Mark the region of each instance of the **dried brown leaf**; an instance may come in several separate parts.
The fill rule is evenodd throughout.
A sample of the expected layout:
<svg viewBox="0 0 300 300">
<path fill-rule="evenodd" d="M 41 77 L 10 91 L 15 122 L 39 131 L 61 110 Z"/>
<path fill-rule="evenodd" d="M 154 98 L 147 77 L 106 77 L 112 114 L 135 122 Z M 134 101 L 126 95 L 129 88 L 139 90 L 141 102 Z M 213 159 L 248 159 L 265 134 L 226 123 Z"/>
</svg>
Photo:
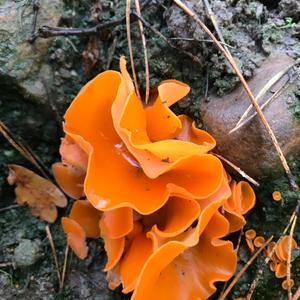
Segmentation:
<svg viewBox="0 0 300 300">
<path fill-rule="evenodd" d="M 56 206 L 61 207 L 65 207 L 67 204 L 67 200 L 64 194 L 61 192 L 59 188 L 50 181 L 40 176 L 28 169 L 18 165 L 8 165 L 9 169 L 9 174 L 7 180 L 10 185 L 16 185 L 15 191 L 17 204 L 22 205 L 27 204 L 30 208 L 31 212 L 34 216 L 38 216 L 42 219 L 50 223 L 52 223 L 56 220 L 57 216 L 57 210 Z"/>
</svg>

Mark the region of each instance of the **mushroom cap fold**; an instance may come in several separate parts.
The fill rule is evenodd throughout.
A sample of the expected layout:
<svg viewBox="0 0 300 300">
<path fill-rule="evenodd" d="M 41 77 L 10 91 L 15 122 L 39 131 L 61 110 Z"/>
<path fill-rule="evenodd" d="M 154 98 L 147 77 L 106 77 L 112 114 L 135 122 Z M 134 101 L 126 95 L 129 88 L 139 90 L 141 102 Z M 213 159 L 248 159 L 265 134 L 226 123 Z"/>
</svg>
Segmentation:
<svg viewBox="0 0 300 300">
<path fill-rule="evenodd" d="M 68 243 L 77 256 L 81 259 L 87 258 L 86 257 L 88 253 L 88 249 L 85 242 L 86 237 L 85 232 L 81 226 L 75 221 L 69 218 L 65 217 L 63 217 L 61 222 L 62 222 L 63 229 L 64 231 L 67 235 L 67 239 Z"/>
<path fill-rule="evenodd" d="M 215 290 L 214 282 L 219 281 L 227 281 L 232 275 L 236 266 L 236 256 L 231 242 L 223 241 L 218 238 L 219 234 L 226 234 L 229 229 L 229 225 L 225 218 L 219 213 L 215 213 L 211 219 L 204 233 L 198 239 L 194 234 L 197 230 L 180 240 L 172 240 L 164 244 L 154 253 L 150 257 L 145 264 L 137 282 L 132 298 L 132 300 L 162 299 L 164 300 L 173 299 L 207 299 Z"/>
<path fill-rule="evenodd" d="M 104 212 L 100 221 L 101 235 L 107 237 L 111 239 L 117 239 L 125 236 L 132 231 L 133 227 L 133 212 L 131 208 L 127 207 L 121 207 L 123 208 L 112 209 L 114 210 Z"/>
<path fill-rule="evenodd" d="M 287 235 L 283 237 L 280 242 L 276 248 L 275 252 L 278 258 L 282 261 L 287 261 L 288 257 L 289 240 L 289 236 Z M 292 237 L 291 249 L 292 251 L 297 248 L 297 244 L 295 240 Z"/>
<path fill-rule="evenodd" d="M 221 184 L 223 168 L 221 162 L 215 157 L 209 154 L 199 155 L 193 150 L 189 151 L 172 163 L 162 161 L 160 157 L 154 156 L 147 147 L 153 147 L 154 143 L 142 145 L 143 149 L 137 149 L 124 138 L 124 133 L 120 134 L 120 129 L 111 118 L 117 118 L 117 114 L 113 112 L 113 107 L 118 104 L 118 97 L 126 100 L 125 81 L 118 72 L 107 71 L 99 75 L 85 86 L 72 103 L 65 116 L 65 131 L 85 152 L 89 153 L 89 162 L 84 187 L 85 194 L 92 205 L 98 209 L 104 211 L 126 206 L 130 207 L 143 214 L 150 214 L 164 205 L 170 196 L 193 197 L 197 199 L 205 198 L 216 191 Z M 136 110 L 134 115 L 129 121 L 137 123 L 139 119 L 145 119 L 143 108 L 139 106 L 141 116 Z M 142 165 L 138 157 L 143 157 L 142 161 L 147 160 L 149 154 L 153 156 L 150 160 L 151 164 Z M 180 144 L 185 143 L 187 148 L 196 146 L 192 142 L 176 141 Z M 156 178 L 149 178 L 146 170 L 156 173 Z M 155 151 L 159 151 L 162 142 L 157 142 L 160 143 Z M 125 139 L 130 146 L 124 144 Z"/>
<path fill-rule="evenodd" d="M 238 184 L 233 179 L 230 184 L 231 189 L 232 193 L 225 203 L 224 208 L 226 212 L 226 217 L 230 223 L 230 232 L 234 232 L 240 230 L 244 226 L 246 222 L 243 216 L 245 214 L 254 207 L 256 200 L 255 194 L 249 183 L 241 180 Z"/>
<path fill-rule="evenodd" d="M 71 165 L 65 165 L 62 163 L 58 162 L 53 164 L 52 165 L 52 170 L 55 180 L 60 187 L 63 191 L 65 193 L 70 197 L 74 199 L 75 199 L 79 198 L 83 196 L 83 185 L 85 177 L 85 172 L 78 168 Z"/>
<path fill-rule="evenodd" d="M 83 229 L 85 231 L 86 237 L 95 239 L 100 237 L 100 232 L 98 224 L 100 219 L 101 214 L 102 213 L 97 210 L 86 200 L 76 200 L 73 205 L 70 213 L 69 218 L 77 222 Z"/>
</svg>

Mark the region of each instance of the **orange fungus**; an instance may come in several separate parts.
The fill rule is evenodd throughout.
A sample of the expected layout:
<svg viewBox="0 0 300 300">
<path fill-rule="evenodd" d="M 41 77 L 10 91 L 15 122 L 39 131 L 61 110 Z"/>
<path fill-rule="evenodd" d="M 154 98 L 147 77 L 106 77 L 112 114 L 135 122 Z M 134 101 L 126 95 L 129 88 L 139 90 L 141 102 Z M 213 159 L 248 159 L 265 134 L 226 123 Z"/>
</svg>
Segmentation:
<svg viewBox="0 0 300 300">
<path fill-rule="evenodd" d="M 281 193 L 278 191 L 274 191 L 272 194 L 273 200 L 278 201 L 280 201 L 282 198 Z"/>
<path fill-rule="evenodd" d="M 256 231 L 254 229 L 250 229 L 246 231 L 245 234 L 246 239 L 253 240 L 256 236 Z"/>
<path fill-rule="evenodd" d="M 215 283 L 229 280 L 235 272 L 237 261 L 237 254 L 231 241 L 223 239 L 231 232 L 241 229 L 245 223 L 244 215 L 255 205 L 255 195 L 249 183 L 232 181 L 217 157 L 209 153 L 216 145 L 214 138 L 208 133 L 196 127 L 195 122 L 184 115 L 176 116 L 169 107 L 188 94 L 190 87 L 176 80 L 163 81 L 152 93 L 150 103 L 145 107 L 138 98 L 129 74 L 126 69 L 125 59 L 121 57 L 120 64 L 121 73 L 109 70 L 98 75 L 81 90 L 70 106 L 65 115 L 64 129 L 66 136 L 62 140 L 60 151 L 62 162 L 54 165 L 53 169 L 57 182 L 65 192 L 72 197 L 86 197 L 86 200 L 77 200 L 72 207 L 69 218 L 63 218 L 62 223 L 70 246 L 81 259 L 87 256 L 86 238 L 103 238 L 107 261 L 104 270 L 107 274 L 108 285 L 112 290 L 122 285 L 123 293 L 132 292 L 132 300 L 162 299 L 160 300 L 207 299 L 216 291 Z"/>
</svg>

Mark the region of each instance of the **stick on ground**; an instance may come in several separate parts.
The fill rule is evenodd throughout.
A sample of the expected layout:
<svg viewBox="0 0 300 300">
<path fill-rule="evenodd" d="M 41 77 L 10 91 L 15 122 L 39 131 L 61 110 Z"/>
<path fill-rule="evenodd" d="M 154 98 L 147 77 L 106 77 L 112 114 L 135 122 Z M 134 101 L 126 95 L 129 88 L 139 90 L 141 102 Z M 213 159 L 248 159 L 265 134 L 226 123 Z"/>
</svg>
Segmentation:
<svg viewBox="0 0 300 300">
<path fill-rule="evenodd" d="M 145 37 L 144 32 L 143 22 L 139 19 L 138 21 L 139 25 L 142 42 L 144 54 L 145 72 L 146 84 L 145 103 L 147 104 L 149 99 L 150 87 L 149 70 L 148 57 L 147 52 L 146 41 Z M 141 16 L 141 12 L 139 0 L 135 0 L 136 10 L 138 16 Z"/>
<path fill-rule="evenodd" d="M 59 286 L 61 286 L 61 277 L 59 269 L 58 260 L 56 251 L 54 243 L 51 232 L 48 225 L 47 224 L 45 228 L 47 236 L 47 237 L 49 241 L 51 248 L 54 260 L 56 271 L 59 283 Z"/>
<path fill-rule="evenodd" d="M 274 146 L 279 156 L 280 160 L 290 184 L 290 185 L 293 190 L 297 190 L 298 186 L 292 173 L 288 165 L 285 157 L 277 140 L 277 139 L 272 130 L 261 109 L 258 104 L 246 81 L 238 67 L 235 61 L 229 52 L 227 52 L 220 42 L 216 38 L 213 34 L 203 22 L 198 18 L 196 14 L 181 1 L 179 0 L 172 0 L 177 5 L 189 15 L 209 36 L 214 42 L 219 50 L 222 52 L 239 78 L 241 83 L 249 97 L 252 104 L 255 108 L 263 124 L 270 136 Z"/>
</svg>

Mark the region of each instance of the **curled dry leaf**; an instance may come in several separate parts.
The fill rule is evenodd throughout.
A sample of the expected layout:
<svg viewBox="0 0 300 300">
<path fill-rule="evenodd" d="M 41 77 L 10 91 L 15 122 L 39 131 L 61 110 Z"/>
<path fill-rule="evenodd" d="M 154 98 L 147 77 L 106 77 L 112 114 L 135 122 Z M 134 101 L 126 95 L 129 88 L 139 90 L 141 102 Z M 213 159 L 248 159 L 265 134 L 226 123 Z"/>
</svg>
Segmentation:
<svg viewBox="0 0 300 300">
<path fill-rule="evenodd" d="M 16 185 L 15 191 L 17 204 L 22 205 L 27 204 L 30 208 L 31 212 L 34 216 L 38 216 L 42 219 L 50 223 L 52 223 L 56 220 L 57 216 L 57 210 L 56 206 L 61 207 L 65 207 L 67 204 L 67 200 L 65 196 L 58 187 L 48 180 L 21 166 L 17 165 L 9 165 L 9 174 L 7 180 L 10 185 Z"/>
</svg>

